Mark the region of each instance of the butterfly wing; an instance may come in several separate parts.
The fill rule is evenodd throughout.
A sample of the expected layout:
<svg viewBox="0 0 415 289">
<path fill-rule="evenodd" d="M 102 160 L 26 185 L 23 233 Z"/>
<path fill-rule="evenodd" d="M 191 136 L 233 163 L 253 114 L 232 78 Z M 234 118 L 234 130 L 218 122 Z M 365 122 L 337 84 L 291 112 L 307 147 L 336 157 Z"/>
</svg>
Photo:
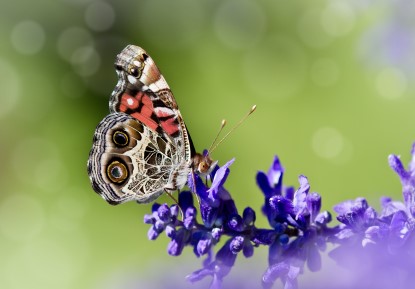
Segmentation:
<svg viewBox="0 0 415 289">
<path fill-rule="evenodd" d="M 96 129 L 88 163 L 88 171 L 93 189 L 111 204 L 117 204 L 132 200 L 142 203 L 151 202 L 166 190 L 174 190 L 179 189 L 185 185 L 194 153 L 194 149 L 176 102 L 164 78 L 153 61 L 144 50 L 137 46 L 129 45 L 118 55 L 115 64 L 116 69 L 119 79 L 110 99 L 110 110 L 111 114 L 104 118 Z"/>
<path fill-rule="evenodd" d="M 88 163 L 88 171 L 92 186 L 106 201 L 113 205 L 132 200 L 142 203 L 151 202 L 164 192 L 169 186 L 173 186 L 175 177 L 172 173 L 173 164 L 180 162 L 177 152 L 177 148 L 171 143 L 138 120 L 125 113 L 111 113 L 102 120 L 96 129 Z"/>
<path fill-rule="evenodd" d="M 116 57 L 115 66 L 119 79 L 116 87 L 111 96 L 110 103 L 110 111 L 126 113 L 141 121 L 148 127 L 160 134 L 176 143 L 178 147 L 182 147 L 186 160 L 190 161 L 191 157 L 195 154 L 195 150 L 182 117 L 175 99 L 168 85 L 163 76 L 151 57 L 142 48 L 133 45 L 129 45 Z"/>
</svg>

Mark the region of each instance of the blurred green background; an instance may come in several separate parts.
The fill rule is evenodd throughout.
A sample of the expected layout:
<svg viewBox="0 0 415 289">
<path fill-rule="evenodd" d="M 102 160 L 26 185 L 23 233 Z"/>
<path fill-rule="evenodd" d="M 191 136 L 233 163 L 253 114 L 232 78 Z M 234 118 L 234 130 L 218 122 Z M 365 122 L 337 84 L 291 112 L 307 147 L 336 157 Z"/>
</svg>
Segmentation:
<svg viewBox="0 0 415 289">
<path fill-rule="evenodd" d="M 200 267 L 201 260 L 195 260 L 189 247 L 181 258 L 169 257 L 166 252 L 167 238 L 163 236 L 156 242 L 147 241 L 148 226 L 142 223 L 143 215 L 151 211 L 151 205 L 127 204 L 115 207 L 108 205 L 91 189 L 86 171 L 86 163 L 95 127 L 108 112 L 108 100 L 117 80 L 113 64 L 116 55 L 128 44 L 140 45 L 153 57 L 174 92 L 196 147 L 200 151 L 210 145 L 223 117 L 232 125 L 237 122 L 254 103 L 258 110 L 214 152 L 214 158 L 223 163 L 235 156 L 227 186 L 241 210 L 248 205 L 259 211 L 263 198 L 255 183 L 255 175 L 258 170 L 267 170 L 275 154 L 279 155 L 286 170 L 285 185 L 297 185 L 298 174 L 306 174 L 313 189 L 323 195 L 323 208 L 328 209 L 342 200 L 364 196 L 378 209 L 378 197 L 385 195 L 400 198 L 400 181 L 388 167 L 387 156 L 391 153 L 401 154 L 405 163 L 409 160 L 410 147 L 415 138 L 413 85 L 415 62 L 415 4 L 409 1 L 334 0 L 330 1 L 226 0 L 141 0 L 104 1 L 84 0 L 33 1 L 23 0 L 0 3 L 0 90 L 1 147 L 0 244 L 0 288 L 164 288 L 161 281 L 172 276 L 184 284 L 183 276 Z M 264 257 L 253 263 L 245 262 L 247 268 L 266 269 L 266 249 L 257 254 Z M 265 221 L 259 216 L 258 224 L 265 226 Z M 163 196 L 160 201 L 171 202 Z"/>
</svg>

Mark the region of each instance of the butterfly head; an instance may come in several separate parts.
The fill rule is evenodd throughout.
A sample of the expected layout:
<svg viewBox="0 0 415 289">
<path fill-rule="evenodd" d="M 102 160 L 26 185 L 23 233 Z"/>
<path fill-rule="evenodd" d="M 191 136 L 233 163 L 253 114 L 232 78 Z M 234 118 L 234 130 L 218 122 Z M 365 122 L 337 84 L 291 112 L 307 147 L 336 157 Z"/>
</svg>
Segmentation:
<svg viewBox="0 0 415 289">
<path fill-rule="evenodd" d="M 196 153 L 193 158 L 193 162 L 192 165 L 194 172 L 202 176 L 210 174 L 216 166 L 218 162 L 211 159 L 207 151 L 204 154 Z"/>
</svg>

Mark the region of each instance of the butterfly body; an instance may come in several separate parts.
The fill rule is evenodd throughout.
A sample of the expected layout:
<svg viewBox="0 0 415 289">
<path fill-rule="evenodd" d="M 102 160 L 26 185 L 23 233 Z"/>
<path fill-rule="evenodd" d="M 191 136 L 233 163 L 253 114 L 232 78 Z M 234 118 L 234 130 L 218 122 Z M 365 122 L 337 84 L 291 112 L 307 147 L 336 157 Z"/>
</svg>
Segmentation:
<svg viewBox="0 0 415 289">
<path fill-rule="evenodd" d="M 153 201 L 163 193 L 181 189 L 187 182 L 188 176 L 190 172 L 207 173 L 214 164 L 209 156 L 196 153 L 185 124 L 173 95 L 167 83 L 152 59 L 142 48 L 130 44 L 116 57 L 115 66 L 119 78 L 110 100 L 110 114 L 104 118 L 96 128 L 88 162 L 88 172 L 93 189 L 111 204 L 117 204 L 132 200 L 142 203 L 147 203 Z"/>
</svg>

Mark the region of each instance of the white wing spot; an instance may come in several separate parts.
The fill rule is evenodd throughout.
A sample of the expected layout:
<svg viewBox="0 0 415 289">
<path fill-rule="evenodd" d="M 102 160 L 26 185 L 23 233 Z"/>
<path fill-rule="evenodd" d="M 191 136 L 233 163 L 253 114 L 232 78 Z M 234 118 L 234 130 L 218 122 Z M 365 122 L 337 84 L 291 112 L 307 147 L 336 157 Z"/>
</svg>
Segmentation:
<svg viewBox="0 0 415 289">
<path fill-rule="evenodd" d="M 127 98 L 127 104 L 130 106 L 132 106 L 134 103 L 133 99 L 129 98 Z"/>
<path fill-rule="evenodd" d="M 174 111 L 167 107 L 156 107 L 155 110 L 157 113 L 157 115 L 161 115 L 160 114 L 164 116 L 171 115 L 175 114 L 174 113 Z"/>
<path fill-rule="evenodd" d="M 136 78 L 130 75 L 128 75 L 128 78 L 127 76 L 129 82 L 134 85 L 136 84 L 137 80 Z"/>
</svg>

